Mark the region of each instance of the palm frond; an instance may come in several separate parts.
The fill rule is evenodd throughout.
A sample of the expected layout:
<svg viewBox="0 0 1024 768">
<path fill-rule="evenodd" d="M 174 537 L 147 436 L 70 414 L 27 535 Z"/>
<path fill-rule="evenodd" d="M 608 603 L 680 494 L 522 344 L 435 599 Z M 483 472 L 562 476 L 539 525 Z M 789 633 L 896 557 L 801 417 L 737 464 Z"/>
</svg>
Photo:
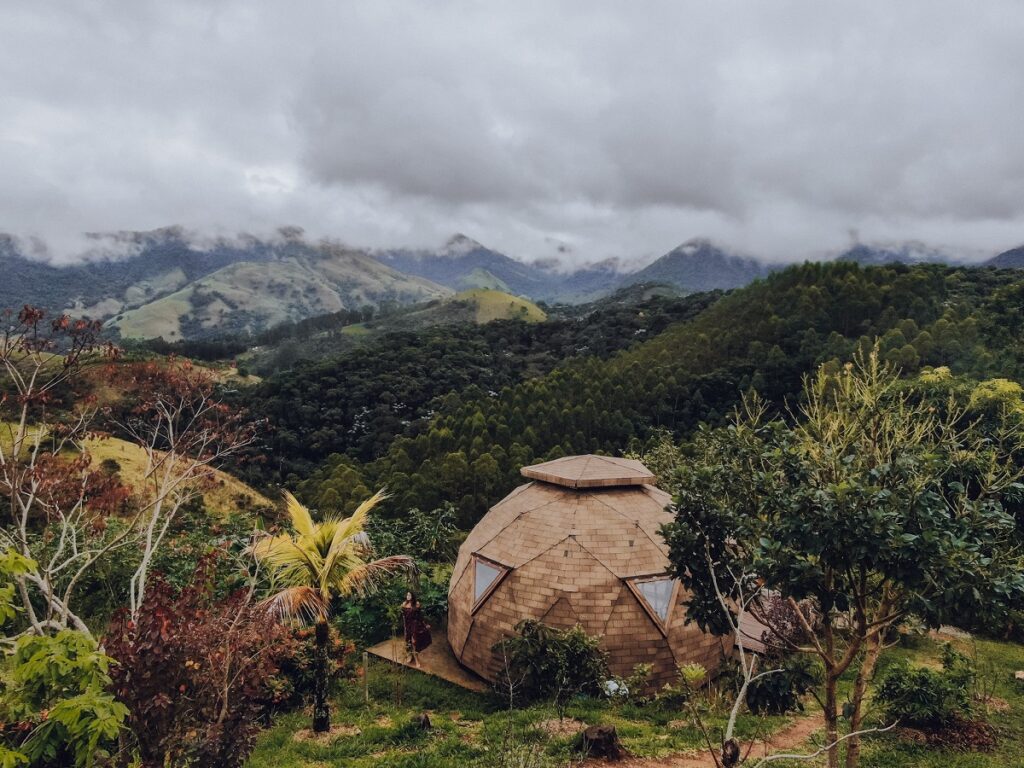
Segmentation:
<svg viewBox="0 0 1024 768">
<path fill-rule="evenodd" d="M 305 623 L 312 623 L 322 620 L 327 616 L 328 606 L 315 588 L 307 586 L 292 586 L 279 591 L 259 604 L 263 608 L 280 620 L 293 620 Z"/>
<path fill-rule="evenodd" d="M 369 513 L 375 506 L 388 497 L 383 489 L 378 491 L 371 497 L 362 502 L 350 516 L 336 522 L 342 539 L 346 539 L 363 532 L 366 525 Z"/>
<path fill-rule="evenodd" d="M 364 595 L 374 590 L 386 577 L 403 570 L 411 570 L 415 567 L 410 557 L 398 556 L 367 562 L 372 553 L 369 539 L 364 530 L 369 512 L 387 496 L 382 490 L 360 504 L 350 517 L 341 519 L 330 517 L 315 523 L 309 511 L 288 492 L 285 497 L 295 534 L 265 537 L 251 545 L 250 551 L 254 558 L 266 566 L 274 585 L 280 585 L 282 590 L 264 602 L 280 615 L 295 618 L 323 617 L 327 615 L 332 594 L 347 595 Z"/>
<path fill-rule="evenodd" d="M 381 488 L 371 497 L 363 501 L 354 512 L 352 517 L 358 517 L 365 522 L 367 515 L 375 506 L 390 497 L 385 488 Z"/>
<path fill-rule="evenodd" d="M 328 518 L 320 522 L 316 527 L 316 532 L 311 540 L 319 553 L 326 560 L 335 539 L 339 524 L 338 519 Z"/>
<path fill-rule="evenodd" d="M 386 496 L 382 490 L 363 502 L 350 517 L 336 521 L 332 527 L 332 537 L 324 558 L 324 568 L 321 577 L 322 588 L 334 581 L 338 580 L 335 574 L 339 571 L 345 572 L 363 565 L 372 552 L 369 539 L 364 529 L 369 511 Z"/>
<path fill-rule="evenodd" d="M 262 538 L 250 546 L 250 552 L 256 560 L 265 565 L 275 581 L 294 586 L 315 581 L 323 566 L 323 560 L 306 536 L 293 539 L 288 534 Z"/>
<path fill-rule="evenodd" d="M 288 511 L 294 530 L 301 535 L 312 537 L 315 535 L 315 525 L 308 509 L 302 504 L 289 492 L 285 490 L 285 497 Z"/>
<path fill-rule="evenodd" d="M 408 556 L 391 556 L 358 565 L 350 569 L 337 581 L 336 588 L 339 594 L 345 596 L 354 594 L 364 596 L 374 591 L 379 585 L 386 578 L 402 571 L 411 572 L 415 571 L 415 562 Z"/>
</svg>

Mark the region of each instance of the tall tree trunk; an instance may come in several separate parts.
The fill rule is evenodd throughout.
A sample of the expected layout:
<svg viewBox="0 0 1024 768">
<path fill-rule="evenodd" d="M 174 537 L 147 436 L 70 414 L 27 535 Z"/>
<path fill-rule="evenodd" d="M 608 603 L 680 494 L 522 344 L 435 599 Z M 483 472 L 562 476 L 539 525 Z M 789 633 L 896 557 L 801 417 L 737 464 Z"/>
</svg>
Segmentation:
<svg viewBox="0 0 1024 768">
<path fill-rule="evenodd" d="M 826 670 L 824 716 L 826 727 L 826 743 L 831 745 L 828 750 L 828 768 L 838 768 L 840 746 L 836 743 L 838 739 L 837 679 L 832 670 Z"/>
<path fill-rule="evenodd" d="M 327 620 L 317 621 L 315 628 L 314 685 L 313 731 L 320 733 L 330 731 L 330 715 L 328 697 L 329 684 L 328 625 Z"/>
<path fill-rule="evenodd" d="M 876 664 L 881 651 L 882 643 L 881 628 L 867 638 L 867 649 L 856 678 L 851 698 L 852 712 L 850 723 L 850 731 L 855 732 L 861 729 L 863 721 L 862 705 L 867 686 L 874 673 Z M 845 764 L 847 768 L 858 768 L 860 757 L 861 737 L 854 735 L 847 740 L 847 748 Z"/>
</svg>

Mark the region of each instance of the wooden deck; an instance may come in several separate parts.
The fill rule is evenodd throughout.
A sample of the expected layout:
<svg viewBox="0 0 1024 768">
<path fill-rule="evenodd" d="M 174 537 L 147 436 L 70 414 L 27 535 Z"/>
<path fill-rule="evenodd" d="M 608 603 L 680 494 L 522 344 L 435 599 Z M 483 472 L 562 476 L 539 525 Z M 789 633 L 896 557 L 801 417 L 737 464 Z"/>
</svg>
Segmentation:
<svg viewBox="0 0 1024 768">
<path fill-rule="evenodd" d="M 474 692 L 482 693 L 491 689 L 488 683 L 460 665 L 456 659 L 449 645 L 444 631 L 435 630 L 432 644 L 420 656 L 421 670 L 406 663 L 407 655 L 404 639 L 400 637 L 385 641 L 367 649 L 371 655 L 439 678 Z"/>
</svg>

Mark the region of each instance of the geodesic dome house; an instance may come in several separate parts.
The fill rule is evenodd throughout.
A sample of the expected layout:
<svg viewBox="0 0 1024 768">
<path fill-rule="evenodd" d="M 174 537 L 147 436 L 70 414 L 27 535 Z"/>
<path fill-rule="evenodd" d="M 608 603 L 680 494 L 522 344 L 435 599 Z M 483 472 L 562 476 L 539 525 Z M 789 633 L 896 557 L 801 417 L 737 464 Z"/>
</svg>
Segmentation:
<svg viewBox="0 0 1024 768">
<path fill-rule="evenodd" d="M 638 461 L 593 455 L 566 457 L 520 470 L 529 480 L 490 509 L 461 545 L 449 588 L 448 638 L 454 653 L 461 663 L 487 680 L 495 681 L 501 674 L 501 659 L 492 649 L 502 638 L 514 635 L 517 623 L 530 618 L 561 629 L 580 624 L 589 635 L 600 637 L 613 675 L 627 677 L 637 663 L 653 664 L 652 683 L 658 686 L 675 678 L 677 665 L 696 661 L 712 671 L 717 667 L 726 644 L 685 621 L 686 595 L 679 582 L 669 575 L 668 548 L 657 529 L 672 518 L 666 507 L 671 497 L 654 486 L 654 475 Z"/>
</svg>

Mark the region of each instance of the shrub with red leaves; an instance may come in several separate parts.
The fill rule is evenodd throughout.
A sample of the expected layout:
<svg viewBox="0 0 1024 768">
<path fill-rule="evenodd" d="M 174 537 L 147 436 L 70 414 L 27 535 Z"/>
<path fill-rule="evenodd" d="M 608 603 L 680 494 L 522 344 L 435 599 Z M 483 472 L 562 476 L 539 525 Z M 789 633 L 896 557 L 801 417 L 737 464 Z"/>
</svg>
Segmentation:
<svg viewBox="0 0 1024 768">
<path fill-rule="evenodd" d="M 115 617 L 105 641 L 105 651 L 118 662 L 112 669 L 114 693 L 130 710 L 129 724 L 142 765 L 147 768 L 187 762 L 214 768 L 234 768 L 243 764 L 251 750 L 261 717 L 274 697 L 274 680 L 281 657 L 287 650 L 290 631 L 253 603 L 251 594 L 244 589 L 219 600 L 214 598 L 214 555 L 201 561 L 191 585 L 179 592 L 159 578 L 148 592 L 134 623 L 125 611 Z"/>
</svg>

